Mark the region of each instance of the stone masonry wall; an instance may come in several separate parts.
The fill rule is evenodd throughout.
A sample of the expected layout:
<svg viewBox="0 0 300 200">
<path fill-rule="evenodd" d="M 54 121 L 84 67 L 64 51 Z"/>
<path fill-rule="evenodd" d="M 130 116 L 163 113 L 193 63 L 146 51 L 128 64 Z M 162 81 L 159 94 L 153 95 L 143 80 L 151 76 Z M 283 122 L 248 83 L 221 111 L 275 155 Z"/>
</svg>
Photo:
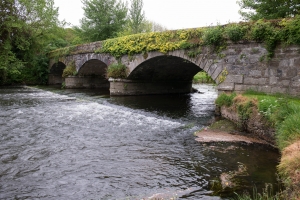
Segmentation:
<svg viewBox="0 0 300 200">
<path fill-rule="evenodd" d="M 280 93 L 300 96 L 300 47 L 298 46 L 278 47 L 273 58 L 268 61 L 267 52 L 263 45 L 258 43 L 250 43 L 248 44 L 232 44 L 222 53 L 226 55 L 222 61 L 226 70 L 227 70 L 228 74 L 224 82 L 217 87 L 221 91 L 233 91 L 240 92 L 252 89 L 256 91 L 268 93 Z"/>
</svg>

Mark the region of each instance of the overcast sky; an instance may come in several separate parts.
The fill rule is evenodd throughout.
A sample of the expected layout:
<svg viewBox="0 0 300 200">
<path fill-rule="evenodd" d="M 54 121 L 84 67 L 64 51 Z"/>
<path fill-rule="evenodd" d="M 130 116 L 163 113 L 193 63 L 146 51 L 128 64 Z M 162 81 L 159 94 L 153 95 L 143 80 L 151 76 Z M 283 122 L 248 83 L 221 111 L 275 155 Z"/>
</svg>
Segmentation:
<svg viewBox="0 0 300 200">
<path fill-rule="evenodd" d="M 154 21 L 160 24 L 169 29 L 177 29 L 201 27 L 206 26 L 220 24 L 225 24 L 231 22 L 237 22 L 242 21 L 238 13 L 239 7 L 236 3 L 236 0 L 143 0 L 144 6 L 145 15 L 148 20 Z M 83 18 L 83 13 L 81 0 L 55 0 L 55 6 L 59 8 L 59 19 L 64 20 L 74 25 L 79 25 L 79 19 Z"/>
</svg>

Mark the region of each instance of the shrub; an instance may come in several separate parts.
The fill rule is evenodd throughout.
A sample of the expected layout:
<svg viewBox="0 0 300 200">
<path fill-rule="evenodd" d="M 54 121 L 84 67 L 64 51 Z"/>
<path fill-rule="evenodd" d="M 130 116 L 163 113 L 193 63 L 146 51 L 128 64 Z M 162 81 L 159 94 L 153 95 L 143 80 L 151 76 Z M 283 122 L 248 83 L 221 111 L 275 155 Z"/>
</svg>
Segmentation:
<svg viewBox="0 0 300 200">
<path fill-rule="evenodd" d="M 228 95 L 224 93 L 220 94 L 222 95 L 219 95 L 215 102 L 216 105 L 221 107 L 222 106 L 226 106 L 228 107 L 232 105 L 233 101 L 233 99 L 236 97 L 236 93 L 232 93 L 229 95 Z"/>
<path fill-rule="evenodd" d="M 64 78 L 69 76 L 76 75 L 77 71 L 75 66 L 75 62 L 74 61 L 67 66 L 66 67 L 63 71 L 62 77 Z"/>
<path fill-rule="evenodd" d="M 218 46 L 220 46 L 222 43 L 224 39 L 223 36 L 223 28 L 220 26 L 215 27 L 207 28 L 202 37 L 202 39 L 205 45 Z"/>
<path fill-rule="evenodd" d="M 264 42 L 267 50 L 268 52 L 268 58 L 269 58 L 273 57 L 275 48 L 280 41 L 280 33 L 281 31 L 279 30 L 273 25 L 269 22 L 268 21 L 266 22 L 262 20 L 259 20 L 251 26 L 251 32 L 250 30 L 251 39 L 252 39 L 258 42 Z"/>
<path fill-rule="evenodd" d="M 224 32 L 226 37 L 231 40 L 231 41 L 236 43 L 237 42 L 243 39 L 244 39 L 244 37 L 246 33 L 248 27 L 247 26 L 243 26 L 238 24 L 230 24 L 226 26 Z"/>
<path fill-rule="evenodd" d="M 115 63 L 110 65 L 109 64 L 107 71 L 107 77 L 116 78 L 125 78 L 127 77 L 126 70 L 127 69 L 125 65 L 119 63 Z"/>
<path fill-rule="evenodd" d="M 292 20 L 287 20 L 289 21 L 283 20 L 282 24 L 284 27 L 283 31 L 282 32 L 282 40 L 286 42 L 288 44 L 296 44 L 300 45 L 300 15 L 298 15 Z"/>
</svg>

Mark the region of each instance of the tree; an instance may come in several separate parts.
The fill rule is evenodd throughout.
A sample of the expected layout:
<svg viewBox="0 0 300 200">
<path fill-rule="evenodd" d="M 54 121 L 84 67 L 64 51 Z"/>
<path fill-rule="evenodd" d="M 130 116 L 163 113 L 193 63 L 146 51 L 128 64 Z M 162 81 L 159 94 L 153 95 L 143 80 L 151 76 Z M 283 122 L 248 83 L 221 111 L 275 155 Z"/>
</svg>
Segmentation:
<svg viewBox="0 0 300 200">
<path fill-rule="evenodd" d="M 57 36 L 59 23 L 58 18 L 58 9 L 54 7 L 54 0 L 2 0 L 0 3 L 0 62 L 0 84 L 7 84 L 15 82 L 22 82 L 26 79 L 30 79 L 34 78 L 36 80 L 45 81 L 46 79 L 47 70 L 45 51 L 47 47 Z"/>
<path fill-rule="evenodd" d="M 270 19 L 273 19 L 289 17 L 293 17 L 298 14 L 299 14 L 300 8 L 300 0 L 240 0 L 236 3 L 238 3 L 240 7 L 241 8 L 239 12 L 244 19 L 247 20 Z"/>
<path fill-rule="evenodd" d="M 143 6 L 143 0 L 131 0 L 131 8 L 129 11 L 129 27 L 131 30 L 132 34 L 134 34 L 144 32 L 145 26 L 145 15 L 143 11 L 142 12 Z"/>
<path fill-rule="evenodd" d="M 168 30 L 166 27 L 156 22 L 147 20 L 146 22 L 147 30 L 150 30 L 148 31 L 146 32 L 162 32 Z"/>
<path fill-rule="evenodd" d="M 118 32 L 122 31 L 123 27 L 126 22 L 127 11 L 128 11 L 126 4 L 122 3 L 121 1 L 113 0 L 82 0 L 84 12 L 84 18 L 81 19 L 81 27 L 75 27 L 76 30 L 82 38 L 84 38 L 86 42 L 90 42 L 104 40 L 110 38 L 112 38 L 116 36 Z"/>
</svg>

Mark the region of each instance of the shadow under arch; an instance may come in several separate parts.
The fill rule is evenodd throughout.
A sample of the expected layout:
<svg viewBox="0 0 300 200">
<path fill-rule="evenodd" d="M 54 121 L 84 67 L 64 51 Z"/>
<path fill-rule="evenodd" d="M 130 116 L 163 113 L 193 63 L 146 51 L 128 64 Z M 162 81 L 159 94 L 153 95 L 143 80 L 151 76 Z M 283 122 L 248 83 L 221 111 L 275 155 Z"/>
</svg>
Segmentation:
<svg viewBox="0 0 300 200">
<path fill-rule="evenodd" d="M 49 86 L 50 85 L 60 85 L 62 84 L 64 80 L 62 76 L 63 72 L 66 67 L 66 65 L 62 62 L 58 62 L 54 64 L 53 64 L 51 68 L 50 69 L 48 81 Z"/>
<path fill-rule="evenodd" d="M 109 89 L 109 82 L 106 75 L 108 66 L 103 62 L 101 60 L 95 59 L 91 59 L 87 61 L 80 67 L 76 76 L 69 76 L 65 78 L 65 87 L 68 88 L 80 89 L 81 88 L 96 88 Z"/>
<path fill-rule="evenodd" d="M 99 78 L 108 79 L 106 78 L 107 68 L 108 66 L 103 62 L 97 59 L 92 59 L 87 61 L 80 67 L 80 68 L 78 72 L 78 76 L 98 76 Z"/>
<path fill-rule="evenodd" d="M 203 70 L 198 66 L 190 61 L 180 57 L 171 55 L 161 55 L 154 57 L 150 58 L 137 65 L 128 75 L 126 79 L 110 79 L 110 95 L 137 95 L 160 94 L 181 94 L 190 93 L 194 91 L 192 87 L 193 78 L 198 72 Z"/>
<path fill-rule="evenodd" d="M 185 59 L 180 57 L 167 55 L 158 56 L 145 61 L 140 64 L 128 75 L 127 79 L 133 80 L 156 81 L 154 82 L 161 81 L 192 81 L 193 77 L 200 71 L 203 71 L 200 67 L 193 63 Z"/>
</svg>

